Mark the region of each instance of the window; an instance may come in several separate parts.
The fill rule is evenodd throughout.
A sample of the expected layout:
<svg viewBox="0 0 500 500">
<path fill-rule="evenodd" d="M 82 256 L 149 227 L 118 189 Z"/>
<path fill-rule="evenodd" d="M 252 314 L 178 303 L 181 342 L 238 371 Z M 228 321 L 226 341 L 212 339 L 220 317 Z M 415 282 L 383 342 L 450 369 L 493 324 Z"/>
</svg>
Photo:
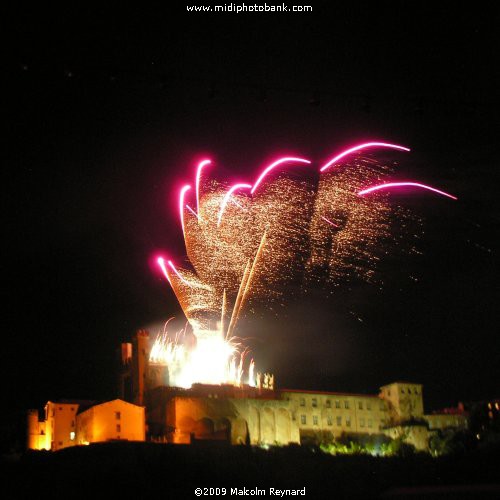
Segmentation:
<svg viewBox="0 0 500 500">
<path fill-rule="evenodd" d="M 314 415 L 313 418 L 313 425 L 318 425 L 318 416 Z"/>
<path fill-rule="evenodd" d="M 351 426 L 351 418 L 352 417 L 348 416 L 346 418 L 346 426 L 349 427 Z"/>
<path fill-rule="evenodd" d="M 337 416 L 336 419 L 337 426 L 341 426 L 342 424 L 342 418 L 341 416 Z"/>
<path fill-rule="evenodd" d="M 317 398 L 312 398 L 312 407 L 317 407 Z"/>
<path fill-rule="evenodd" d="M 115 411 L 115 419 L 117 420 L 121 420 L 121 412 L 117 411 L 116 413 Z"/>
<path fill-rule="evenodd" d="M 74 407 L 71 407 L 71 411 L 74 411 Z"/>
<path fill-rule="evenodd" d="M 300 406 L 304 407 L 305 405 L 305 398 L 300 398 Z"/>
<path fill-rule="evenodd" d="M 371 402 L 367 402 L 366 404 L 366 408 L 367 410 L 371 410 Z"/>
<path fill-rule="evenodd" d="M 333 420 L 331 415 L 328 415 L 327 418 L 327 424 L 328 426 L 332 426 L 333 424 Z"/>
<path fill-rule="evenodd" d="M 345 409 L 349 409 L 349 401 L 345 401 L 344 404 Z"/>
<path fill-rule="evenodd" d="M 306 424 L 306 415 L 301 415 L 301 424 L 304 425 Z"/>
<path fill-rule="evenodd" d="M 330 400 L 326 400 L 326 408 L 331 408 L 331 402 Z"/>
<path fill-rule="evenodd" d="M 363 405 L 362 401 L 359 401 L 358 403 L 358 407 L 361 411 L 363 409 Z"/>
<path fill-rule="evenodd" d="M 364 418 L 360 418 L 360 427 L 364 427 L 365 425 L 365 420 Z"/>
<path fill-rule="evenodd" d="M 118 424 L 116 426 L 116 432 L 119 432 L 117 433 L 121 432 L 121 426 L 122 425 Z"/>
<path fill-rule="evenodd" d="M 335 407 L 339 409 L 340 407 L 340 401 L 336 400 L 335 403 Z"/>
<path fill-rule="evenodd" d="M 373 424 L 373 423 L 372 419 L 368 419 L 367 424 L 368 428 L 372 428 Z"/>
<path fill-rule="evenodd" d="M 75 422 L 73 419 L 71 422 L 71 427 L 75 427 Z"/>
<path fill-rule="evenodd" d="M 391 392 L 389 388 L 387 391 L 387 395 L 390 396 L 391 394 Z"/>
<path fill-rule="evenodd" d="M 70 433 L 70 439 L 72 442 L 75 438 L 75 433 L 76 432 L 72 431 Z"/>
<path fill-rule="evenodd" d="M 401 388 L 401 393 L 404 394 L 405 393 L 404 388 Z"/>
</svg>

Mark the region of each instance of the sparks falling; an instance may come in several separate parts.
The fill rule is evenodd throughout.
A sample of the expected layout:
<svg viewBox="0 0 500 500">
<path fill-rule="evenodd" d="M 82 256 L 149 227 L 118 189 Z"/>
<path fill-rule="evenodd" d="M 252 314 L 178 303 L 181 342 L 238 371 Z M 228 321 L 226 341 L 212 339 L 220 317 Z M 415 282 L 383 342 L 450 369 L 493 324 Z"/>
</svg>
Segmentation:
<svg viewBox="0 0 500 500">
<path fill-rule="evenodd" d="M 212 163 L 208 158 L 197 165 L 193 189 L 186 183 L 179 192 L 179 217 L 189 266 L 177 267 L 173 261 L 159 257 L 158 264 L 173 290 L 196 338 L 196 346 L 187 352 L 177 336 L 173 339 L 164 333 L 156 339 L 151 360 L 169 365 L 170 384 L 188 387 L 194 382 L 206 383 L 255 384 L 253 360 L 245 367 L 246 347 L 235 335 L 240 317 L 253 299 L 273 300 L 293 283 L 315 280 L 337 284 L 344 276 L 353 275 L 371 281 L 378 260 L 391 240 L 391 228 L 396 219 L 403 227 L 408 213 L 390 200 L 388 189 L 399 187 L 416 187 L 457 199 L 452 195 L 418 182 L 387 182 L 394 174 L 392 169 L 366 156 L 366 149 L 384 148 L 394 150 L 394 155 L 410 151 L 406 147 L 383 142 L 370 142 L 355 146 L 337 154 L 319 170 L 312 167 L 308 159 L 293 157 L 283 157 L 266 166 L 254 180 L 227 185 L 210 178 L 207 172 Z"/>
</svg>

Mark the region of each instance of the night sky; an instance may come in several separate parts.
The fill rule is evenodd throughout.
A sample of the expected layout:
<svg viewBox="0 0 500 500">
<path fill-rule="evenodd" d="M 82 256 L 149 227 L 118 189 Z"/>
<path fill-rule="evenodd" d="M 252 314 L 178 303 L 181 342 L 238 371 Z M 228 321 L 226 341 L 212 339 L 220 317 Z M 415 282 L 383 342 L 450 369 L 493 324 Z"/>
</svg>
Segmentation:
<svg viewBox="0 0 500 500">
<path fill-rule="evenodd" d="M 110 398 L 115 396 L 115 350 L 140 327 L 160 324 L 172 315 L 183 317 L 172 293 L 151 262 L 159 249 L 182 261 L 183 249 L 174 196 L 181 182 L 192 178 L 196 161 L 207 154 L 215 161 L 214 177 L 249 178 L 281 152 L 311 158 L 318 167 L 343 147 L 367 140 L 384 140 L 410 146 L 413 153 L 388 155 L 398 162 L 397 177 L 423 181 L 459 196 L 457 202 L 418 191 L 392 197 L 425 219 L 421 256 L 389 258 L 381 264 L 385 287 L 354 282 L 331 295 L 322 288 L 246 317 L 240 328 L 253 338 L 252 350 L 264 369 L 273 370 L 280 387 L 345 391 L 376 392 L 379 386 L 398 379 L 424 383 L 426 410 L 499 395 L 498 275 L 499 207 L 497 193 L 500 101 L 498 21 L 487 3 L 475 3 L 462 10 L 452 3 L 402 2 L 345 3 L 308 1 L 314 12 L 299 14 L 187 14 L 184 1 L 160 11 L 103 11 L 66 6 L 63 10 L 18 11 L 8 14 L 7 105 L 8 148 L 4 163 L 5 269 L 3 347 L 0 351 L 9 405 L 26 409 L 56 398 Z"/>
</svg>

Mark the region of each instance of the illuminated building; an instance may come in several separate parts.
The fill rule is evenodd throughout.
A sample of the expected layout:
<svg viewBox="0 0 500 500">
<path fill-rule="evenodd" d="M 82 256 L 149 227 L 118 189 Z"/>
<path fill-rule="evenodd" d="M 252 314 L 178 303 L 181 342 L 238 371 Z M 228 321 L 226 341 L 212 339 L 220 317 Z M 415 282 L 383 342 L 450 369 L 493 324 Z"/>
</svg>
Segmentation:
<svg viewBox="0 0 500 500">
<path fill-rule="evenodd" d="M 262 445 L 320 443 L 338 439 L 342 436 L 371 436 L 382 435 L 393 439 L 402 438 L 418 450 L 427 451 L 430 434 L 445 428 L 463 429 L 468 427 L 467 412 L 457 412 L 453 415 L 447 414 L 424 414 L 422 385 L 408 382 L 396 382 L 381 387 L 379 394 L 356 394 L 337 392 L 311 391 L 257 387 L 247 386 L 194 384 L 188 389 L 168 386 L 168 367 L 149 363 L 149 341 L 147 332 L 139 331 L 132 343 L 122 344 L 121 397 L 125 399 L 127 394 L 132 396 L 131 403 L 145 403 L 150 440 L 175 443 L 187 443 L 204 439 L 224 440 L 234 444 Z"/>
<path fill-rule="evenodd" d="M 94 403 L 93 401 L 70 400 L 63 400 L 59 401 L 48 401 L 44 408 L 44 417 L 40 421 L 38 411 L 33 409 L 28 411 L 28 449 L 43 449 L 56 451 L 76 444 L 76 424 L 77 414 L 80 407 L 86 407 Z"/>
<path fill-rule="evenodd" d="M 37 450 L 50 450 L 55 451 L 72 446 L 112 440 L 122 440 L 145 441 L 145 415 L 144 408 L 119 399 L 98 404 L 94 401 L 66 400 L 51 402 L 47 402 L 43 419 L 39 420 L 38 410 L 28 410 L 27 448 Z"/>
<path fill-rule="evenodd" d="M 145 416 L 144 407 L 138 406 L 119 399 L 92 406 L 77 415 L 76 444 L 85 444 L 115 440 L 145 441 Z"/>
<path fill-rule="evenodd" d="M 56 451 L 65 447 L 115 440 L 150 441 L 187 444 L 200 440 L 216 440 L 230 443 L 260 446 L 327 443 L 347 437 L 351 439 L 370 437 L 400 438 L 422 451 L 428 451 L 430 437 L 437 432 L 449 429 L 458 430 L 468 429 L 468 413 L 461 406 L 429 414 L 424 413 L 422 384 L 398 382 L 382 386 L 378 395 L 284 389 L 277 390 L 272 376 L 260 377 L 264 382 L 252 387 L 246 384 L 194 384 L 189 388 L 173 387 L 169 381 L 169 366 L 150 361 L 150 339 L 147 331 L 139 330 L 130 343 L 121 344 L 119 384 L 120 399 L 101 403 L 91 401 L 65 400 L 47 402 L 43 419 L 39 421 L 38 410 L 28 410 L 27 444 L 29 449 Z M 489 403 L 490 412 L 497 411 L 498 402 Z"/>
</svg>

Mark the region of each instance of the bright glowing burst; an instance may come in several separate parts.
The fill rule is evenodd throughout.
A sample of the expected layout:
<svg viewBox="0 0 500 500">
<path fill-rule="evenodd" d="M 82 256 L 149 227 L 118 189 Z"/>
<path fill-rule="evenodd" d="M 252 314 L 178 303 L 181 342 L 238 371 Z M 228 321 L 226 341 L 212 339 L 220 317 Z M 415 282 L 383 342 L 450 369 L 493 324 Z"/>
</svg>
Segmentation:
<svg viewBox="0 0 500 500">
<path fill-rule="evenodd" d="M 233 342 L 229 342 L 217 335 L 200 339 L 194 347 L 187 347 L 185 341 L 186 327 L 172 334 L 168 331 L 168 324 L 173 318 L 166 322 L 162 332 L 158 333 L 151 348 L 149 360 L 153 376 L 158 384 L 189 388 L 194 383 L 221 384 L 221 382 L 237 385 L 243 384 L 243 369 L 244 353 L 240 355 L 238 351 L 238 345 Z M 253 380 L 253 365 L 250 364 L 249 378 Z M 250 385 L 254 385 L 254 380 Z"/>
<path fill-rule="evenodd" d="M 393 230 L 396 226 L 407 227 L 410 217 L 408 212 L 393 203 L 385 191 L 390 187 L 405 186 L 422 187 L 453 198 L 450 194 L 418 183 L 389 183 L 392 169 L 366 156 L 365 149 L 380 148 L 409 151 L 406 147 L 384 142 L 366 142 L 337 154 L 320 169 L 321 175 L 308 169 L 294 175 L 285 168 L 290 163 L 309 165 L 309 160 L 288 156 L 276 160 L 263 170 L 253 183 L 240 183 L 230 186 L 202 176 L 202 169 L 211 163 L 209 159 L 198 163 L 195 178 L 196 211 L 185 203 L 191 187 L 188 183 L 180 190 L 179 210 L 188 262 L 187 268 L 177 268 L 172 261 L 158 258 L 158 263 L 171 286 L 196 337 L 196 346 L 182 349 L 169 337 L 161 336 L 153 360 L 164 359 L 166 364 L 178 367 L 170 383 L 187 387 L 194 382 L 243 384 L 255 385 L 255 363 L 245 363 L 246 348 L 234 336 L 240 318 L 253 300 L 262 299 L 269 301 L 300 287 L 305 279 L 338 285 L 342 279 L 353 275 L 372 282 L 377 262 L 393 246 L 400 245 L 401 235 L 397 240 Z M 362 196 L 380 190 L 377 196 Z M 273 169 L 276 175 L 268 176 Z M 327 169 L 335 164 L 337 168 Z"/>
</svg>

